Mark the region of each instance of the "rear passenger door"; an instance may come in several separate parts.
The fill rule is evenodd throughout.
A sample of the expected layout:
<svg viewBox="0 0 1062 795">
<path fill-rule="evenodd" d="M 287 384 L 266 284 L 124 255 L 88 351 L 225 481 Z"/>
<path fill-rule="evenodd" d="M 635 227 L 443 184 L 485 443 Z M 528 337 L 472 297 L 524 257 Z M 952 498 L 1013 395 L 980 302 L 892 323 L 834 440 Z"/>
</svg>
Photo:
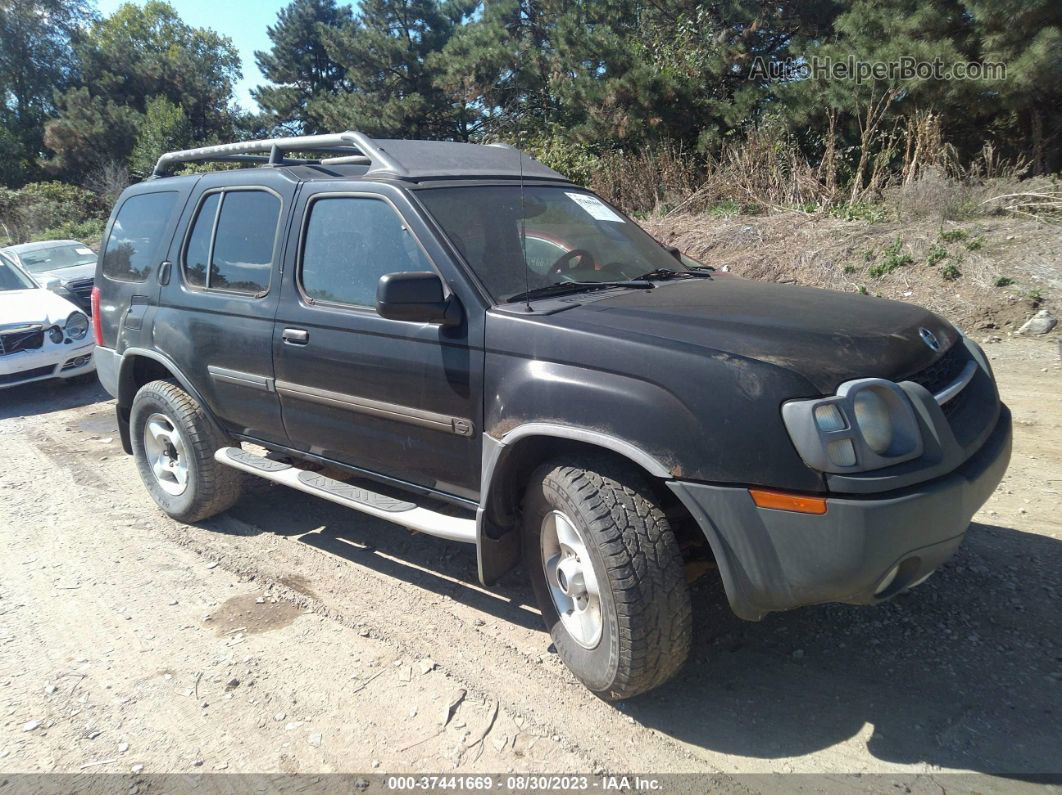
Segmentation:
<svg viewBox="0 0 1062 795">
<path fill-rule="evenodd" d="M 150 331 L 150 316 L 158 296 L 160 263 L 167 258 L 177 221 L 188 197 L 193 183 L 187 179 L 184 182 L 146 183 L 126 191 L 113 213 L 107 228 L 94 284 L 100 289 L 100 323 L 104 345 L 121 353 L 127 348 L 151 345 L 144 338 Z"/>
<path fill-rule="evenodd" d="M 296 448 L 398 480 L 468 499 L 477 498 L 479 481 L 483 313 L 467 284 L 447 269 L 454 267 L 401 190 L 389 185 L 360 184 L 343 193 L 329 184 L 304 186 L 296 212 L 301 246 L 289 250 L 274 342 L 277 388 L 289 437 Z M 391 320 L 377 315 L 375 301 L 379 276 L 396 271 L 434 271 L 456 292 L 464 308 L 464 321 L 455 327 Z"/>
<path fill-rule="evenodd" d="M 173 276 L 161 292 L 159 316 L 155 324 L 155 346 L 169 355 L 197 386 L 212 411 L 231 432 L 282 443 L 286 440 L 274 387 L 271 347 L 273 320 L 280 291 L 279 272 L 285 233 L 298 184 L 280 173 L 263 169 L 241 174 L 239 184 L 234 186 L 232 176 L 221 173 L 204 176 L 185 213 L 181 236 L 173 253 Z"/>
</svg>

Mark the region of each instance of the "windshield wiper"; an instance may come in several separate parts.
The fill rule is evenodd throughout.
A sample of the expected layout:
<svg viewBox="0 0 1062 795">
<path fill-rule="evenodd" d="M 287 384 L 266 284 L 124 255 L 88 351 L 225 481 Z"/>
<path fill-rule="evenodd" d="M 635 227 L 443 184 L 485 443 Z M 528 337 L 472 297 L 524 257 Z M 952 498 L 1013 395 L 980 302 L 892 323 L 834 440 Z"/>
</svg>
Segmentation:
<svg viewBox="0 0 1062 795">
<path fill-rule="evenodd" d="M 513 303 L 546 297 L 618 287 L 641 289 L 653 289 L 654 285 L 643 278 L 624 281 L 607 281 L 597 282 L 575 281 L 565 281 L 557 282 L 514 295 L 506 299 L 506 303 Z"/>
<path fill-rule="evenodd" d="M 681 271 L 677 271 L 665 268 L 659 268 L 637 277 L 633 281 L 664 280 L 678 278 L 711 278 L 711 274 L 708 270 L 692 269 Z"/>
</svg>

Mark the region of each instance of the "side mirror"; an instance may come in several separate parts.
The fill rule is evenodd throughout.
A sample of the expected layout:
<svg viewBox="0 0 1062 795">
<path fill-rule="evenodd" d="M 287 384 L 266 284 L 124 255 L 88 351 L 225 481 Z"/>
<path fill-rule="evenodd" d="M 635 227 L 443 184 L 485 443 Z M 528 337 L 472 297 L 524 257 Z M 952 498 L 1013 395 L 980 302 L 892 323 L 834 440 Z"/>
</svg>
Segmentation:
<svg viewBox="0 0 1062 795">
<path fill-rule="evenodd" d="M 60 279 L 54 276 L 49 276 L 42 278 L 39 282 L 40 286 L 44 289 L 58 292 L 62 286 L 62 283 Z"/>
<path fill-rule="evenodd" d="M 456 298 L 445 299 L 443 283 L 439 276 L 432 272 L 399 272 L 381 276 L 378 283 L 376 307 L 379 316 L 390 319 L 411 322 L 432 323 L 448 326 L 460 323 L 460 309 Z"/>
</svg>

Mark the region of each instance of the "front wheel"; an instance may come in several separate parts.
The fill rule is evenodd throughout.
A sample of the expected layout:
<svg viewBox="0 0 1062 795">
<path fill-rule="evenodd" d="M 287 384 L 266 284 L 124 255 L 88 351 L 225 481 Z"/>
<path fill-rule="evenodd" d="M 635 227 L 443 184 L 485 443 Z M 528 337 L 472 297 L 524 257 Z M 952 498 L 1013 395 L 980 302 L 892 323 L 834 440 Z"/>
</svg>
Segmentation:
<svg viewBox="0 0 1062 795">
<path fill-rule="evenodd" d="M 608 700 L 625 699 L 659 686 L 678 671 L 688 655 L 691 633 L 691 606 L 678 543 L 645 478 L 635 468 L 603 458 L 571 463 L 554 462 L 541 467 L 533 477 L 524 501 L 524 557 L 546 626 L 564 663 L 592 692 Z"/>
<path fill-rule="evenodd" d="M 194 522 L 224 511 L 240 498 L 241 472 L 217 463 L 214 458 L 214 451 L 231 443 L 213 423 L 196 400 L 174 382 L 160 380 L 147 383 L 137 392 L 131 407 L 130 432 L 135 461 L 142 480 L 156 503 L 170 516 L 183 522 Z"/>
</svg>

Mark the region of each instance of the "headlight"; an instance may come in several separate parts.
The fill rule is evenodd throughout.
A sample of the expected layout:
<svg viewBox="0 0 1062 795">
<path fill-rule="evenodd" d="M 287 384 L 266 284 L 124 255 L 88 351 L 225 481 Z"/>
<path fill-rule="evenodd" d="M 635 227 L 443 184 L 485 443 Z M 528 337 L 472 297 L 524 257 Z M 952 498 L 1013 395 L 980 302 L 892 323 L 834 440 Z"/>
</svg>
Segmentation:
<svg viewBox="0 0 1062 795">
<path fill-rule="evenodd" d="M 89 321 L 87 316 L 80 312 L 73 312 L 67 319 L 65 329 L 66 334 L 70 339 L 79 340 L 85 337 L 88 331 L 89 325 Z"/>
<path fill-rule="evenodd" d="M 831 473 L 852 473 L 879 469 L 916 458 L 923 454 L 924 444 L 912 404 L 903 389 L 894 382 L 881 379 L 858 379 L 841 384 L 835 396 L 808 400 L 789 401 L 782 406 L 782 417 L 794 445 L 806 464 L 817 471 Z"/>
<path fill-rule="evenodd" d="M 886 454 L 892 444 L 893 436 L 893 426 L 888 406 L 882 396 L 875 389 L 867 388 L 858 392 L 853 400 L 855 419 L 863 438 L 872 451 L 880 455 Z"/>
</svg>

